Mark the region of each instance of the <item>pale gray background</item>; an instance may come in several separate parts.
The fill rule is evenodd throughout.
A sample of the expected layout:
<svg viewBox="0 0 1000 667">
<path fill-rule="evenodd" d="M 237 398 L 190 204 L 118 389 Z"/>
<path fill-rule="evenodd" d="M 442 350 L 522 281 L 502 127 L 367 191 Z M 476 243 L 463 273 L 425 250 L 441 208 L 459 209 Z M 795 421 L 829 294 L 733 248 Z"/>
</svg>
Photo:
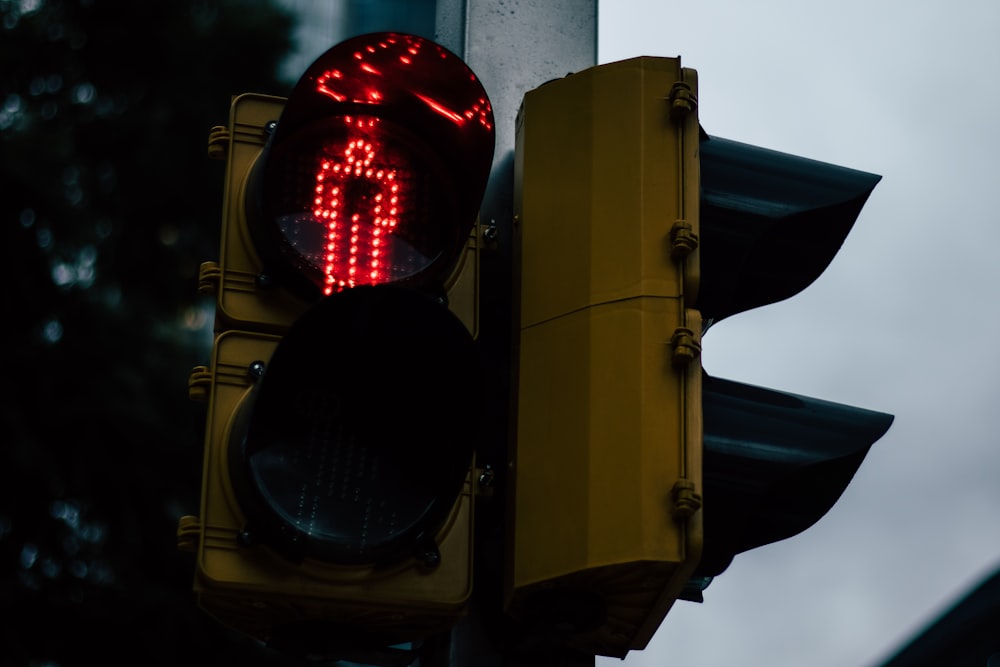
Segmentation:
<svg viewBox="0 0 1000 667">
<path fill-rule="evenodd" d="M 700 74 L 700 119 L 708 133 L 884 175 L 842 249 L 819 281 L 791 300 L 733 317 L 713 328 L 703 340 L 705 369 L 711 374 L 892 413 L 897 419 L 887 435 L 876 444 L 842 499 L 820 523 L 795 538 L 744 554 L 708 588 L 704 605 L 677 602 L 646 651 L 630 654 L 626 667 L 677 665 L 862 666 L 878 662 L 1000 564 L 1000 304 L 1000 168 L 1000 3 L 990 0 L 838 0 L 703 0 L 688 2 L 605 0 L 599 8 L 599 61 L 603 63 L 640 55 L 677 56 Z M 621 661 L 600 658 L 599 666 L 621 665 Z"/>
</svg>

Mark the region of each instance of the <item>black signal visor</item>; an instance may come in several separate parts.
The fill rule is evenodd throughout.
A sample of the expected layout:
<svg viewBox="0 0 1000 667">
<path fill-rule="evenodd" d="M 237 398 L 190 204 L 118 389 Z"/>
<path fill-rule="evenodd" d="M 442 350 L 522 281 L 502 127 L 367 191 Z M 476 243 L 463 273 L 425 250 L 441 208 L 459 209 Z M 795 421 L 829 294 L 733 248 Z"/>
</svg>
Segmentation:
<svg viewBox="0 0 1000 667">
<path fill-rule="evenodd" d="M 327 295 L 359 285 L 394 283 L 424 285 L 443 280 L 454 264 L 476 218 L 492 163 L 495 131 L 491 105 L 482 84 L 464 62 L 451 52 L 425 38 L 399 33 L 378 33 L 352 38 L 332 48 L 311 65 L 294 88 L 274 132 L 252 173 L 247 192 L 247 209 L 251 234 L 269 273 L 305 296 Z"/>
<path fill-rule="evenodd" d="M 841 247 L 880 176 L 703 134 L 700 146 L 701 165 L 700 280 L 696 304 L 706 323 L 715 322 L 734 314 L 789 298 L 805 289 L 823 273 Z"/>
</svg>

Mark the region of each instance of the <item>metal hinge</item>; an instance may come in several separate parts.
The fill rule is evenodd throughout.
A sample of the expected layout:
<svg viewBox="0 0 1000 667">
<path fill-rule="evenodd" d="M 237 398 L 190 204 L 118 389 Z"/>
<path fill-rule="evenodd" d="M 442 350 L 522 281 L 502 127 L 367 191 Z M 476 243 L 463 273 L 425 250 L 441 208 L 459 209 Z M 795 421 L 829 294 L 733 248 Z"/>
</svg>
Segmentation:
<svg viewBox="0 0 1000 667">
<path fill-rule="evenodd" d="M 186 515 L 179 518 L 177 532 L 177 547 L 180 551 L 192 553 L 196 552 L 200 541 L 201 529 L 200 517 Z"/>
<path fill-rule="evenodd" d="M 689 480 L 681 478 L 675 483 L 671 491 L 672 505 L 671 514 L 676 521 L 683 521 L 688 519 L 702 507 L 702 497 L 696 490 L 695 484 Z"/>
<path fill-rule="evenodd" d="M 693 225 L 685 219 L 680 219 L 675 221 L 671 228 L 670 233 L 671 255 L 674 260 L 682 260 L 698 247 L 699 240 L 698 235 L 694 232 Z"/>
<path fill-rule="evenodd" d="M 232 135 L 226 126 L 213 126 L 209 132 L 208 147 L 208 155 L 209 159 L 226 160 L 228 149 Z"/>
<path fill-rule="evenodd" d="M 672 120 L 677 121 L 683 120 L 686 116 L 695 111 L 698 103 L 697 98 L 689 84 L 682 81 L 674 83 L 669 95 L 669 115 Z"/>
<path fill-rule="evenodd" d="M 222 272 L 217 262 L 208 261 L 201 264 L 199 270 L 198 289 L 199 293 L 211 295 L 216 293 L 222 277 Z"/>
<path fill-rule="evenodd" d="M 194 367 L 189 377 L 188 385 L 189 391 L 189 399 L 196 401 L 205 401 L 208 399 L 212 383 L 213 376 L 210 370 L 207 366 L 200 365 Z"/>
<path fill-rule="evenodd" d="M 701 351 L 700 343 L 691 329 L 681 327 L 676 329 L 671 338 L 669 343 L 671 348 L 671 358 L 674 366 L 682 367 L 687 365 L 697 359 Z"/>
</svg>

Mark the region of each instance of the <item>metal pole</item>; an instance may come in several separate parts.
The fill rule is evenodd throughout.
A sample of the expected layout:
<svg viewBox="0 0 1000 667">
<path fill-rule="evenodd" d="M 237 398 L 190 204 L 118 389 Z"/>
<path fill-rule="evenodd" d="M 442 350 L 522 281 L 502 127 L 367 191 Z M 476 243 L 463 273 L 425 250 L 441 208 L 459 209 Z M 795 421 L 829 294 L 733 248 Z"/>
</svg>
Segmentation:
<svg viewBox="0 0 1000 667">
<path fill-rule="evenodd" d="M 477 466 L 491 465 L 497 476 L 495 497 L 476 501 L 476 535 L 475 590 L 470 614 L 451 632 L 448 651 L 438 654 L 439 662 L 421 661 L 420 667 L 594 667 L 595 658 L 544 645 L 506 646 L 512 635 L 504 631 L 507 621 L 502 612 L 505 533 L 504 477 L 511 424 L 508 411 L 510 392 L 509 360 L 513 333 L 512 304 L 513 160 L 516 118 L 524 93 L 546 82 L 597 65 L 597 0 L 438 0 L 437 40 L 462 56 L 484 84 L 492 103 L 496 125 L 496 147 L 493 167 L 480 212 L 481 223 L 489 230 L 490 242 L 481 259 L 479 316 L 480 328 L 479 344 L 488 378 L 487 394 L 483 399 L 486 440 L 477 451 Z"/>
</svg>

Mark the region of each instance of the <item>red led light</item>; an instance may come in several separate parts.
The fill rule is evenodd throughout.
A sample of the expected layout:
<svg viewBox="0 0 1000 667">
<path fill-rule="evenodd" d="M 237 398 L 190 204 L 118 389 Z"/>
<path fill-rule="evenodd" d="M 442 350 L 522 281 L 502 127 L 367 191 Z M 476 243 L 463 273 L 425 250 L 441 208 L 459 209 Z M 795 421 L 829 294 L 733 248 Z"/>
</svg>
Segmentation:
<svg viewBox="0 0 1000 667">
<path fill-rule="evenodd" d="M 465 122 L 465 119 L 459 114 L 451 110 L 429 97 L 417 93 L 415 96 L 426 104 L 436 112 L 455 123 L 460 124 Z"/>
<path fill-rule="evenodd" d="M 355 51 L 352 56 L 357 62 L 358 72 L 353 73 L 363 78 L 346 77 L 338 70 L 325 71 L 316 78 L 316 91 L 339 102 L 349 101 L 366 104 L 379 104 L 384 98 L 379 88 L 385 85 L 383 70 L 369 61 L 374 58 L 379 62 L 385 62 L 374 46 L 366 45 L 363 50 Z M 486 130 L 492 130 L 492 112 L 489 101 L 484 97 L 478 99 L 472 107 L 463 111 L 455 110 L 433 96 L 419 90 L 419 82 L 416 77 L 412 83 L 414 87 L 412 94 L 435 112 L 459 125 L 469 120 L 477 120 Z M 381 42 L 377 45 L 384 50 L 403 50 L 396 58 L 405 68 L 417 67 L 423 41 L 410 36 L 402 36 L 404 41 L 394 38 Z M 438 46 L 437 53 L 440 58 L 447 59 L 448 53 Z M 478 84 L 474 74 L 469 72 L 469 80 Z M 419 70 L 413 70 L 414 77 L 418 76 Z M 333 82 L 340 85 L 336 88 L 332 87 Z"/>
<path fill-rule="evenodd" d="M 260 198 L 248 200 L 257 216 L 250 228 L 265 264 L 279 283 L 310 299 L 363 285 L 388 283 L 440 285 L 457 261 L 469 235 L 489 172 L 494 136 L 492 109 L 481 84 L 461 60 L 435 43 L 410 35 L 387 33 L 356 37 L 329 50 L 306 71 L 284 109 L 261 164 L 253 168 L 261 183 Z"/>
<path fill-rule="evenodd" d="M 314 219 L 325 226 L 325 251 L 323 255 L 324 295 L 362 284 L 377 284 L 391 280 L 391 244 L 388 237 L 394 233 L 400 220 L 398 169 L 385 163 L 380 153 L 382 148 L 366 129 L 375 127 L 378 121 L 374 118 L 353 120 L 350 116 L 344 119 L 350 129 L 344 146 L 339 145 L 328 153 L 321 155 L 315 175 L 316 185 L 313 213 Z"/>
</svg>

